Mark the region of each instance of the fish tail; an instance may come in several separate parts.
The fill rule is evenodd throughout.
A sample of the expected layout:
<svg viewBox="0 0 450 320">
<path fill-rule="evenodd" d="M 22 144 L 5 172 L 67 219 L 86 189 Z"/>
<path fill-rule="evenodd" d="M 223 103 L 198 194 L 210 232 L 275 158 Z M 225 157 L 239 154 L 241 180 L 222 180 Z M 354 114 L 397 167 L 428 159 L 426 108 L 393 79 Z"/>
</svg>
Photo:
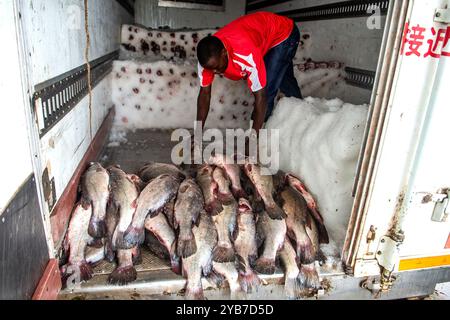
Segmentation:
<svg viewBox="0 0 450 320">
<path fill-rule="evenodd" d="M 145 241 L 145 232 L 143 228 L 137 228 L 130 226 L 127 230 L 123 235 L 124 236 L 118 236 L 117 239 L 116 243 L 116 247 L 120 249 L 127 250 L 132 249 L 132 248 L 141 244 Z"/>
<path fill-rule="evenodd" d="M 110 275 L 108 278 L 108 282 L 113 285 L 123 286 L 128 284 L 136 280 L 137 278 L 137 273 L 136 269 L 132 266 L 128 266 L 124 267 L 120 267 L 114 270 Z"/>
<path fill-rule="evenodd" d="M 197 252 L 197 249 L 196 240 L 192 230 L 190 230 L 189 235 L 182 237 L 181 234 L 178 240 L 178 245 L 177 252 L 178 256 L 183 258 L 187 258 L 193 255 Z"/>
<path fill-rule="evenodd" d="M 81 282 L 87 281 L 93 278 L 93 272 L 94 274 L 92 267 L 87 263 L 88 262 L 84 260 L 79 263 L 75 264 L 70 263 L 66 265 L 61 268 L 62 280 L 63 285 L 66 285 L 69 278 L 73 278 L 73 280 Z"/>
<path fill-rule="evenodd" d="M 266 211 L 270 218 L 274 220 L 282 220 L 286 218 L 287 216 L 285 212 L 277 205 L 276 204 L 272 207 L 270 207 L 266 206 Z"/>
<path fill-rule="evenodd" d="M 89 235 L 94 238 L 102 238 L 106 236 L 107 230 L 105 221 L 99 219 L 94 216 L 92 216 L 92 217 L 89 224 L 88 231 Z"/>
<path fill-rule="evenodd" d="M 308 265 L 302 265 L 300 269 L 300 272 L 298 278 L 300 287 L 303 289 L 318 289 L 320 286 L 320 279 L 314 264 L 310 264 Z"/>
<path fill-rule="evenodd" d="M 214 249 L 213 252 L 213 261 L 220 263 L 234 262 L 235 260 L 235 253 L 233 247 L 229 247 L 217 245 Z"/>
<path fill-rule="evenodd" d="M 275 273 L 276 266 L 275 265 L 275 260 L 268 259 L 263 257 L 261 257 L 255 261 L 255 269 L 258 273 L 262 274 L 266 274 L 271 275 Z"/>
<path fill-rule="evenodd" d="M 328 232 L 324 224 L 320 223 L 317 223 L 319 238 L 319 243 L 322 244 L 328 244 L 329 242 L 329 237 Z"/>
<path fill-rule="evenodd" d="M 300 243 L 300 241 L 297 245 L 297 255 L 300 263 L 303 264 L 310 264 L 314 262 L 316 258 L 316 254 L 313 246 L 311 242 L 309 241 L 305 243 Z"/>
<path fill-rule="evenodd" d="M 255 287 L 256 291 L 258 287 L 261 283 L 261 281 L 257 275 L 251 270 L 250 270 L 245 273 L 241 272 L 239 274 L 239 282 L 241 286 L 245 292 L 250 293 L 252 292 Z"/>
<path fill-rule="evenodd" d="M 111 240 L 108 240 L 105 246 L 105 260 L 111 263 L 113 263 L 115 259 L 115 255 L 116 256 L 112 245 Z"/>
<path fill-rule="evenodd" d="M 300 276 L 298 274 L 297 276 L 287 275 L 285 279 L 285 293 L 288 299 L 293 300 L 294 300 L 298 299 L 302 297 L 303 290 L 302 289 Z"/>
</svg>

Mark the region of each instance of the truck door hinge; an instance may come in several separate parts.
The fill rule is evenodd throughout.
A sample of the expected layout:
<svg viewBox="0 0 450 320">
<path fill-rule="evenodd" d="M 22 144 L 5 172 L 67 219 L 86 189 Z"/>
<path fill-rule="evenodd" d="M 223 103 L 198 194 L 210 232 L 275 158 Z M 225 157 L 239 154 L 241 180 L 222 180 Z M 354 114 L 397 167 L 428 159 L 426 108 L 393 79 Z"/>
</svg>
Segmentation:
<svg viewBox="0 0 450 320">
<path fill-rule="evenodd" d="M 441 23 L 450 24 L 450 9 L 436 9 L 435 14 L 434 21 L 437 22 Z"/>
<path fill-rule="evenodd" d="M 450 212 L 449 200 L 450 196 L 450 189 L 446 189 L 442 195 L 441 199 L 437 199 L 433 212 L 432 217 L 432 221 L 439 222 L 446 222 L 449 214 Z"/>
</svg>

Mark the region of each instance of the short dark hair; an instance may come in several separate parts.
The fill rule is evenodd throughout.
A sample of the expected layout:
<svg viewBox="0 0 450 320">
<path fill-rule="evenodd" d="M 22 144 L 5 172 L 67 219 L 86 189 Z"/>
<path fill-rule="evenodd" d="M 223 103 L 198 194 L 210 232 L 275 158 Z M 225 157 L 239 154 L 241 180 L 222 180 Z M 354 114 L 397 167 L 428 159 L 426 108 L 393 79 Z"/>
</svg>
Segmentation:
<svg viewBox="0 0 450 320">
<path fill-rule="evenodd" d="M 199 42 L 197 49 L 197 55 L 199 62 L 202 66 L 206 65 L 211 57 L 219 57 L 222 51 L 225 47 L 220 39 L 214 36 L 207 36 Z"/>
</svg>

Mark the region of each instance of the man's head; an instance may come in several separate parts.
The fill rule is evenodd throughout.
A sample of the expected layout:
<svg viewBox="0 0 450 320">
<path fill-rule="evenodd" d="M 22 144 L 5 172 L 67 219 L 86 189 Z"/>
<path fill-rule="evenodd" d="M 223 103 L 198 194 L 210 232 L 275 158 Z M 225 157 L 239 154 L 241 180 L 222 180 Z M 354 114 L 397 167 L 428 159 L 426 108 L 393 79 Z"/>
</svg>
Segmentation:
<svg viewBox="0 0 450 320">
<path fill-rule="evenodd" d="M 227 51 L 225 47 L 220 39 L 214 36 L 208 36 L 200 41 L 198 45 L 197 52 L 198 59 L 201 66 L 214 72 L 217 74 L 223 74 L 226 70 L 228 66 L 228 56 Z"/>
</svg>

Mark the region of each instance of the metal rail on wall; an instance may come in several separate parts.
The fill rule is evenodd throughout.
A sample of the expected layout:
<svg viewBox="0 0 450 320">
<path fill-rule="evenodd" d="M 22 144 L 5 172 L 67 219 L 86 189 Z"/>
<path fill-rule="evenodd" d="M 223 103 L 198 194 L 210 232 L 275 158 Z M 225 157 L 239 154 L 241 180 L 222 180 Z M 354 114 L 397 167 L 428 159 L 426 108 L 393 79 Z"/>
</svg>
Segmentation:
<svg viewBox="0 0 450 320">
<path fill-rule="evenodd" d="M 40 132 L 39 133 L 41 138 L 47 133 L 60 121 L 88 94 L 87 72 L 87 65 L 85 64 L 59 76 L 35 86 L 35 92 L 32 98 L 32 105 L 33 111 L 38 112 L 37 116 L 39 123 Z M 119 55 L 119 51 L 115 51 L 111 53 L 90 62 L 91 70 L 92 87 L 94 87 L 111 72 L 113 61 L 117 59 Z"/>
<path fill-rule="evenodd" d="M 346 79 L 347 84 L 365 89 L 367 89 L 372 90 L 374 85 L 376 72 L 374 71 L 365 70 L 356 68 L 346 67 L 345 69 L 346 75 Z"/>
<path fill-rule="evenodd" d="M 376 8 L 380 10 L 380 14 L 386 15 L 389 7 L 389 0 L 354 0 L 350 1 L 344 1 L 323 5 L 277 12 L 276 13 L 290 18 L 297 22 L 320 20 L 335 19 L 346 18 L 365 17 L 373 15 L 373 11 L 372 8 Z M 261 9 L 270 5 L 278 4 L 286 1 L 279 1 L 276 3 L 272 3 L 275 1 L 263 1 L 256 4 L 249 2 L 247 5 L 247 11 Z M 268 5 L 262 6 L 265 2 Z"/>
<path fill-rule="evenodd" d="M 291 1 L 293 0 L 247 0 L 246 12 L 247 11 L 248 12 L 264 8 L 271 6 L 276 5 L 287 2 Z"/>
</svg>

